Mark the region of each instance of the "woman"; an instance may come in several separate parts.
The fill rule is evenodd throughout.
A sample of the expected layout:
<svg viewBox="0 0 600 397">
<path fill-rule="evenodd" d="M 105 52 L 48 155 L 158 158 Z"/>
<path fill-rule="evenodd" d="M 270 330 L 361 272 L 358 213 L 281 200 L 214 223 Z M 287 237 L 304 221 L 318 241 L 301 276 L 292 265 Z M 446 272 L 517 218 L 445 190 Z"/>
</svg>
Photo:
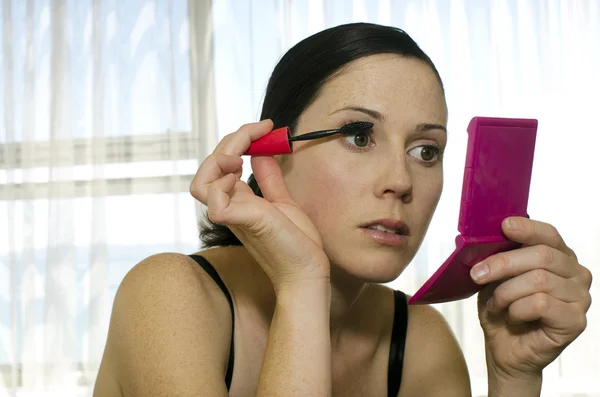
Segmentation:
<svg viewBox="0 0 600 397">
<path fill-rule="evenodd" d="M 276 66 L 268 84 L 260 122 L 246 125 L 223 139 L 212 154 L 205 159 L 191 185 L 192 196 L 207 205 L 210 222 L 200 230 L 206 249 L 192 256 L 169 253 L 153 256 L 136 265 L 125 277 L 116 295 L 107 343 L 94 396 L 464 396 L 471 395 L 466 363 L 456 341 L 442 316 L 430 306 L 407 306 L 405 294 L 380 285 L 398 277 L 418 251 L 442 191 L 442 161 L 446 140 L 447 109 L 441 80 L 429 57 L 402 30 L 370 24 L 350 24 L 329 29 L 307 38 L 288 51 Z M 509 218 L 502 224 L 505 235 L 526 247 L 491 257 L 472 269 L 473 279 L 486 286 L 478 296 L 479 317 L 485 336 L 490 396 L 532 396 L 540 394 L 543 368 L 585 329 L 591 276 L 551 225 L 523 218 Z M 294 134 L 339 127 L 358 120 L 375 123 L 370 131 L 295 143 L 293 156 L 252 157 L 253 176 L 248 185 L 241 181 L 242 155 L 252 142 L 277 127 L 290 126 Z"/>
</svg>

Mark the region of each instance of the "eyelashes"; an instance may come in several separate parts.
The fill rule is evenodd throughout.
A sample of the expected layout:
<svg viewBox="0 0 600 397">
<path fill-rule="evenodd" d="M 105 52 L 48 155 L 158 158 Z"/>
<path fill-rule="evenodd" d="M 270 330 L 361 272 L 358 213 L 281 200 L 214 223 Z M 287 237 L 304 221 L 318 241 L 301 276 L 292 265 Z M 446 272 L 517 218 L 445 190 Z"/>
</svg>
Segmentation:
<svg viewBox="0 0 600 397">
<path fill-rule="evenodd" d="M 429 142 L 431 143 L 418 145 L 411 148 L 407 153 L 409 155 L 425 166 L 432 166 L 441 161 L 443 157 L 444 148 L 436 142 Z M 343 134 L 341 137 L 341 141 L 344 146 L 350 150 L 356 152 L 365 152 L 376 146 L 377 146 L 373 139 L 374 129 L 372 127 L 371 129 Z M 364 120 L 349 120 L 342 125 L 346 125 L 357 122 L 364 122 Z"/>
<path fill-rule="evenodd" d="M 363 151 L 368 150 L 369 146 L 374 146 L 374 143 L 372 139 L 373 130 L 371 129 L 354 132 L 343 134 L 342 138 L 344 145 L 353 150 L 359 151 Z M 356 122 L 365 122 L 362 120 L 354 120 L 346 122 L 343 127 Z"/>
</svg>

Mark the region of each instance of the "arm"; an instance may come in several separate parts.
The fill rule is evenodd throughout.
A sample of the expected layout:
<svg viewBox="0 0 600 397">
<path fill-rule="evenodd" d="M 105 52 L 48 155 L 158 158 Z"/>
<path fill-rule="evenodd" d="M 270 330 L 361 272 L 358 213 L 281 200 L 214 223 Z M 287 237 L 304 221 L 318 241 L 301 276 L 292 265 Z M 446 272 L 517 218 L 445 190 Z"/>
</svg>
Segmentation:
<svg viewBox="0 0 600 397">
<path fill-rule="evenodd" d="M 229 395 L 224 382 L 231 335 L 230 309 L 222 293 L 214 283 L 195 263 L 183 255 L 161 254 L 146 259 L 132 269 L 122 282 L 115 298 L 109 333 L 104 355 L 94 392 L 94 397 L 114 396 L 114 390 L 120 388 L 126 397 L 191 396 L 207 395 L 216 397 Z M 256 396 L 331 396 L 331 354 L 329 328 L 330 302 L 330 286 L 328 281 L 315 281 L 286 286 L 279 290 Z"/>
<path fill-rule="evenodd" d="M 201 165 L 190 186 L 191 195 L 207 206 L 208 218 L 213 222 L 225 225 L 235 234 L 262 269 L 271 282 L 276 296 L 276 303 L 257 391 L 258 396 L 302 395 L 303 396 L 331 396 L 331 355 L 329 326 L 330 308 L 330 265 L 319 232 L 308 216 L 292 198 L 286 186 L 280 166 L 273 157 L 266 156 L 252 157 L 251 162 L 253 173 L 262 193 L 262 197 L 257 196 L 250 187 L 239 179 L 243 172 L 241 155 L 246 151 L 252 142 L 267 134 L 274 127 L 271 120 L 246 125 L 223 139 L 212 154 Z"/>
<path fill-rule="evenodd" d="M 399 397 L 419 396 L 426 397 L 460 397 L 471 396 L 470 380 L 465 360 L 461 350 L 449 326 L 441 314 L 435 309 L 429 306 L 409 306 L 409 316 L 402 381 Z"/>
<path fill-rule="evenodd" d="M 332 396 L 331 371 L 330 316 L 330 285 L 328 281 L 308 282 L 283 289 L 278 293 L 277 301 L 259 381 L 257 396 Z"/>
<path fill-rule="evenodd" d="M 214 282 L 190 259 L 182 255 L 172 254 L 160 254 L 146 259 L 134 267 L 125 277 L 118 290 L 115 298 L 108 337 L 100 372 L 95 386 L 94 397 L 114 396 L 114 387 L 106 383 L 115 378 L 118 385 L 125 397 L 192 396 L 208 395 L 218 397 L 228 396 L 224 381 L 231 334 L 231 319 L 228 303 Z M 111 386 L 113 393 L 105 393 Z"/>
</svg>

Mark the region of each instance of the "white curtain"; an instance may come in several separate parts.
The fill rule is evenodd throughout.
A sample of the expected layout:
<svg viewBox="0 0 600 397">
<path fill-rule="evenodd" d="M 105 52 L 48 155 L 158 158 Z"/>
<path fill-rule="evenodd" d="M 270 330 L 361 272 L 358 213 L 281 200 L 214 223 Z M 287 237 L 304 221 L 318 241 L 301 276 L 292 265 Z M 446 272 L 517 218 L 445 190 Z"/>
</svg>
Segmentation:
<svg viewBox="0 0 600 397">
<path fill-rule="evenodd" d="M 557 1 L 403 0 L 188 0 L 0 0 L 0 295 L 0 396 L 90 396 L 106 335 L 114 292 L 127 271 L 142 258 L 161 251 L 193 252 L 198 246 L 196 223 L 198 206 L 186 191 L 199 162 L 213 149 L 218 137 L 237 129 L 243 123 L 257 120 L 268 76 L 280 56 L 297 41 L 326 27 L 353 21 L 368 21 L 399 26 L 412 35 L 436 63 L 445 83 L 450 111 L 450 140 L 445 166 L 445 192 L 427 238 L 414 263 L 391 285 L 412 294 L 452 251 L 458 213 L 468 121 L 473 115 L 539 118 L 540 123 L 530 202 L 530 216 L 554 223 L 592 272 L 598 272 L 600 256 L 599 164 L 597 158 L 600 128 L 594 118 L 600 106 L 600 0 Z M 600 396 L 600 348 L 596 337 L 600 331 L 600 310 L 592 306 L 588 330 L 547 369 L 543 396 Z M 482 340 L 473 299 L 438 306 L 458 336 L 468 361 L 475 395 L 484 395 L 486 390 Z"/>
<path fill-rule="evenodd" d="M 187 1 L 179 0 L 1 0 L 0 5 L 0 237 L 0 396 L 90 396 L 104 346 L 114 294 L 125 273 L 143 258 L 161 251 L 192 252 L 198 248 L 195 206 L 188 193 L 189 181 L 196 171 L 202 139 L 192 128 L 192 75 L 190 65 L 190 43 Z M 210 120 L 210 107 L 202 111 L 203 95 L 194 96 L 196 119 Z M 193 62 L 205 65 L 207 55 L 202 52 Z M 202 25 L 196 20 L 195 30 Z"/>
<path fill-rule="evenodd" d="M 472 116 L 520 117 L 540 119 L 529 207 L 530 217 L 553 223 L 579 256 L 581 262 L 597 274 L 600 269 L 600 164 L 597 153 L 600 142 L 600 128 L 597 118 L 600 106 L 600 0 L 559 1 L 473 0 L 276 0 L 272 1 L 213 0 L 216 105 L 219 136 L 236 130 L 243 123 L 258 120 L 265 88 L 270 72 L 285 51 L 302 39 L 325 28 L 347 22 L 364 21 L 397 26 L 407 31 L 434 61 L 444 81 L 449 108 L 449 143 L 445 160 L 445 190 L 426 240 L 416 259 L 392 286 L 413 294 L 454 249 L 467 136 L 466 127 Z M 600 396 L 600 310 L 597 303 L 590 310 L 588 330 L 545 371 L 544 396 Z M 463 301 L 436 305 L 452 326 L 466 355 L 475 395 L 485 395 L 487 388 L 482 335 L 477 318 L 476 301 L 475 297 Z M 591 293 L 596 296 L 599 287 L 596 282 Z"/>
</svg>

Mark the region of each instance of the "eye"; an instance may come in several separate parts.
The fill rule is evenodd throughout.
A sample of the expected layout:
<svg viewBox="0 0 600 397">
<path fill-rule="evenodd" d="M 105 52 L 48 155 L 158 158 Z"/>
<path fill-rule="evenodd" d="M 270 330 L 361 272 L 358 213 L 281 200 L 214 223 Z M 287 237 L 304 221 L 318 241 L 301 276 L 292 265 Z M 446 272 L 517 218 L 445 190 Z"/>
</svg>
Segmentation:
<svg viewBox="0 0 600 397">
<path fill-rule="evenodd" d="M 360 131 L 344 134 L 344 138 L 345 142 L 348 146 L 359 148 L 366 148 L 373 143 L 372 138 L 372 130 L 363 130 L 365 131 Z"/>
<path fill-rule="evenodd" d="M 420 161 L 426 163 L 430 163 L 428 164 L 434 163 L 439 160 L 441 153 L 441 149 L 434 145 L 421 145 L 410 150 L 409 154 L 416 158 Z"/>
<path fill-rule="evenodd" d="M 355 146 L 363 148 L 367 147 L 371 141 L 371 137 L 369 132 L 367 131 L 363 131 L 359 132 L 345 135 L 345 138 L 348 143 Z"/>
</svg>

